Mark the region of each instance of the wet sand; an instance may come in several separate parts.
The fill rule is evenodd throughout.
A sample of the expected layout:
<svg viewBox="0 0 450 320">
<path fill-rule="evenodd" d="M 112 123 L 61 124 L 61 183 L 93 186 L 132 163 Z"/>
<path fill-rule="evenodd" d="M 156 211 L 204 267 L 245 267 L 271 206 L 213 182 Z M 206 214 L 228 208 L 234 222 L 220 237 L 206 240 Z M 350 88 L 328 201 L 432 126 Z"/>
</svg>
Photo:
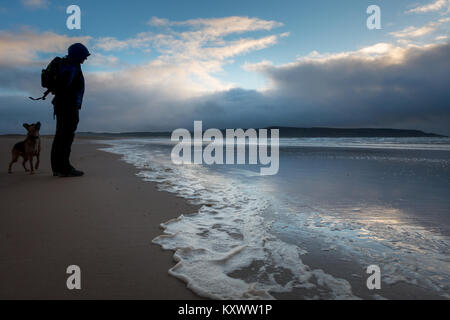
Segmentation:
<svg viewBox="0 0 450 320">
<path fill-rule="evenodd" d="M 182 214 L 197 212 L 197 208 L 172 194 L 158 191 L 154 183 L 143 181 L 135 175 L 137 171 L 133 166 L 120 161 L 118 156 L 97 150 L 103 146 L 94 143 L 93 138 L 78 137 L 73 147 L 72 161 L 76 168 L 86 171 L 86 176 L 79 178 L 56 178 L 51 175 L 49 152 L 51 145 L 51 137 L 42 137 L 43 149 L 40 168 L 34 176 L 24 172 L 20 163 L 16 163 L 11 174 L 7 174 L 11 147 L 24 137 L 0 137 L 0 147 L 3 152 L 0 160 L 0 195 L 0 299 L 200 299 L 181 281 L 168 275 L 168 270 L 174 265 L 173 252 L 164 250 L 150 241 L 163 232 L 158 225 Z M 379 296 L 391 299 L 438 299 L 443 298 L 427 290 L 403 283 L 398 283 L 376 292 L 369 292 L 365 286 L 367 275 L 363 266 L 355 261 L 343 259 L 339 253 L 334 251 L 323 251 L 322 245 L 305 238 L 303 244 L 309 253 L 302 257 L 303 262 L 313 269 L 322 269 L 336 277 L 346 279 L 351 284 L 354 294 L 364 299 L 375 299 Z M 70 265 L 79 265 L 82 273 L 82 291 L 69 291 L 66 287 L 66 268 Z M 279 299 L 302 299 L 313 296 L 314 292 L 298 291 L 273 295 Z M 247 279 L 252 272 L 251 268 L 235 272 L 234 276 Z M 320 179 L 322 188 L 331 177 L 327 174 L 327 179 Z M 333 193 L 326 192 L 327 200 Z M 311 188 L 312 183 L 305 183 Z"/>
</svg>

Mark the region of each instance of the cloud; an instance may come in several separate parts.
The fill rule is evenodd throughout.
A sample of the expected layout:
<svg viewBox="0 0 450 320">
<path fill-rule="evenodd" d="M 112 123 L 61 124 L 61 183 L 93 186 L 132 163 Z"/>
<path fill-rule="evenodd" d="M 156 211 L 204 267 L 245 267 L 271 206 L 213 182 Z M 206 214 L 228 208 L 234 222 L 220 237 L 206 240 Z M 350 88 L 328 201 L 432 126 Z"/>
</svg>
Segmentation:
<svg viewBox="0 0 450 320">
<path fill-rule="evenodd" d="M 172 72 L 172 77 L 182 77 L 196 95 L 200 90 L 207 91 L 225 90 L 231 88 L 236 84 L 222 82 L 212 74 L 222 71 L 225 64 L 232 63 L 232 58 L 275 45 L 282 35 L 270 34 L 251 38 L 250 33 L 257 31 L 269 31 L 283 25 L 282 23 L 254 18 L 233 16 L 232 17 L 205 19 L 194 19 L 183 21 L 171 21 L 154 17 L 148 22 L 151 26 L 165 27 L 157 33 L 152 31 L 142 32 L 131 38 L 125 39 L 117 39 L 112 37 L 97 39 L 95 43 L 95 47 L 106 52 L 134 49 L 150 51 L 154 52 L 158 57 L 150 63 L 140 69 L 158 74 L 162 72 L 160 66 Z"/>
<path fill-rule="evenodd" d="M 168 53 L 172 53 L 174 49 L 178 51 L 189 49 L 199 49 L 207 45 L 226 46 L 227 42 L 224 37 L 235 34 L 236 35 L 257 31 L 269 31 L 283 25 L 282 23 L 254 18 L 233 16 L 232 17 L 205 19 L 194 19 L 183 21 L 171 21 L 164 19 L 153 17 L 147 24 L 159 27 L 163 26 L 169 28 L 158 33 L 148 32 L 143 32 L 138 34 L 134 37 L 129 39 L 120 40 L 113 37 L 106 37 L 97 40 L 96 47 L 106 51 L 154 47 Z M 183 31 L 175 31 L 170 28 L 174 26 L 183 27 L 188 29 Z M 289 35 L 286 33 L 281 36 Z"/>
<path fill-rule="evenodd" d="M 398 38 L 418 38 L 435 32 L 438 31 L 440 26 L 446 23 L 450 22 L 450 18 L 442 18 L 436 21 L 432 21 L 425 25 L 425 26 L 418 28 L 411 26 L 399 31 L 389 33 L 390 35 L 395 37 Z"/>
<path fill-rule="evenodd" d="M 411 26 L 404 29 L 400 31 L 394 32 L 392 32 L 389 34 L 397 38 L 417 38 L 431 33 L 435 31 L 437 26 L 435 23 L 431 23 L 427 25 L 419 28 L 418 28 Z"/>
<path fill-rule="evenodd" d="M 146 23 L 149 25 L 158 27 L 161 26 L 167 26 L 171 25 L 171 22 L 167 19 L 155 17 L 153 17 Z"/>
<path fill-rule="evenodd" d="M 96 40 L 96 42 L 95 47 L 104 51 L 114 51 L 112 50 L 118 51 L 122 50 L 127 49 L 132 46 L 129 41 L 122 41 L 112 37 L 103 37 Z"/>
<path fill-rule="evenodd" d="M 450 0 L 437 0 L 433 2 L 426 5 L 416 7 L 410 10 L 406 11 L 406 13 L 425 13 L 438 11 L 445 8 L 450 8 Z"/>
<path fill-rule="evenodd" d="M 435 38 L 435 41 L 444 41 L 449 39 L 449 36 L 445 35 L 441 36 L 439 36 Z"/>
<path fill-rule="evenodd" d="M 284 116 L 292 124 L 311 125 L 361 126 L 418 128 L 449 133 L 450 111 L 448 104 L 450 100 L 450 93 L 446 87 L 450 80 L 450 45 L 446 43 L 419 47 L 402 48 L 384 44 L 374 46 L 356 51 L 331 55 L 314 55 L 300 59 L 294 63 L 280 66 L 262 65 L 258 70 L 270 79 L 274 86 L 264 94 L 284 105 Z M 273 112 L 274 120 L 281 110 Z"/>
<path fill-rule="evenodd" d="M 156 41 L 162 37 L 161 35 L 156 35 L 152 33 L 148 32 L 144 32 L 136 35 L 136 37 L 122 40 L 117 39 L 113 37 L 105 37 L 96 39 L 95 44 L 95 48 L 105 51 L 120 51 L 132 49 L 139 49 L 148 51 L 151 46 L 152 42 Z"/>
<path fill-rule="evenodd" d="M 3 65 L 30 66 L 43 64 L 40 58 L 40 54 L 44 53 L 57 53 L 66 52 L 69 45 L 75 42 L 81 42 L 87 44 L 91 38 L 89 37 L 69 37 L 64 35 L 60 35 L 50 32 L 38 33 L 29 29 L 23 29 L 16 32 L 4 31 L 0 30 L 0 66 Z"/>
<path fill-rule="evenodd" d="M 266 48 L 276 43 L 277 41 L 277 36 L 270 36 L 261 38 L 257 39 L 247 38 L 229 42 L 227 46 L 223 47 L 204 48 L 201 53 L 204 54 L 208 57 L 221 60 L 238 55 L 246 53 L 250 51 L 259 50 Z"/>
<path fill-rule="evenodd" d="M 242 67 L 245 71 L 258 71 L 263 70 L 270 66 L 274 66 L 272 62 L 267 60 L 263 60 L 263 61 L 256 63 L 251 64 L 246 62 Z"/>
<path fill-rule="evenodd" d="M 217 37 L 224 36 L 235 33 L 241 33 L 262 30 L 270 31 L 275 28 L 283 26 L 283 23 L 275 21 L 263 20 L 258 18 L 254 18 L 239 16 L 231 16 L 231 17 L 199 19 L 193 19 L 182 21 L 170 21 L 166 19 L 162 19 L 157 17 L 152 17 L 148 22 L 149 25 L 156 26 L 186 26 L 195 28 L 201 31 L 202 34 Z"/>
<path fill-rule="evenodd" d="M 21 2 L 25 7 L 33 9 L 46 8 L 49 6 L 50 2 L 47 0 L 21 0 Z"/>
<path fill-rule="evenodd" d="M 126 64 L 123 62 L 117 57 L 113 55 L 104 55 L 100 53 L 96 53 L 90 57 L 86 63 L 88 65 L 98 66 L 103 68 L 108 67 L 113 67 L 111 68 L 118 67 L 124 67 Z"/>
</svg>

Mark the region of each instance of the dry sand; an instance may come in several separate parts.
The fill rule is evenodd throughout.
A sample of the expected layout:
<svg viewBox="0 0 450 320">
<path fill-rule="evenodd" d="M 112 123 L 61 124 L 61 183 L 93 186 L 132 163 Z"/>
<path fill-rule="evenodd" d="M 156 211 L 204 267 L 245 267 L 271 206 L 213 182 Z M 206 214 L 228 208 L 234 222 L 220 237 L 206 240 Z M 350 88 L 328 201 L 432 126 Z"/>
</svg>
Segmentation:
<svg viewBox="0 0 450 320">
<path fill-rule="evenodd" d="M 52 176 L 49 159 L 51 138 L 41 138 L 43 144 L 41 167 L 34 176 L 25 173 L 20 163 L 16 163 L 10 175 L 7 171 L 12 146 L 24 137 L 0 137 L 0 299 L 199 299 L 181 281 L 168 275 L 168 271 L 174 264 L 172 252 L 164 251 L 158 246 L 151 243 L 152 239 L 161 233 L 160 224 L 183 213 L 195 212 L 196 208 L 171 194 L 157 191 L 155 184 L 141 181 L 135 174 L 136 168 L 117 160 L 118 156 L 97 150 L 100 146 L 83 139 L 77 139 L 72 150 L 72 162 L 75 167 L 85 171 L 86 175 L 80 178 L 60 178 Z M 69 291 L 66 287 L 66 268 L 70 265 L 80 265 L 82 276 L 82 290 Z"/>
</svg>

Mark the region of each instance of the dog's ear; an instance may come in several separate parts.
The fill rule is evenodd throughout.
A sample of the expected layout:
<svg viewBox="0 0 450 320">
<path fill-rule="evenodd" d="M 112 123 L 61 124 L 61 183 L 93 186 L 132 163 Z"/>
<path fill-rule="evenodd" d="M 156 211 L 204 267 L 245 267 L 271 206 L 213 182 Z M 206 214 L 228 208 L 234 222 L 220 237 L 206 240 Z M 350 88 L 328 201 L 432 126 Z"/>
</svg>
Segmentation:
<svg viewBox="0 0 450 320">
<path fill-rule="evenodd" d="M 39 122 L 37 122 L 36 125 L 35 124 L 37 130 L 40 130 L 41 126 L 41 123 Z"/>
<path fill-rule="evenodd" d="M 23 127 L 28 130 L 28 128 L 30 125 L 26 123 L 25 124 L 24 122 Z"/>
</svg>

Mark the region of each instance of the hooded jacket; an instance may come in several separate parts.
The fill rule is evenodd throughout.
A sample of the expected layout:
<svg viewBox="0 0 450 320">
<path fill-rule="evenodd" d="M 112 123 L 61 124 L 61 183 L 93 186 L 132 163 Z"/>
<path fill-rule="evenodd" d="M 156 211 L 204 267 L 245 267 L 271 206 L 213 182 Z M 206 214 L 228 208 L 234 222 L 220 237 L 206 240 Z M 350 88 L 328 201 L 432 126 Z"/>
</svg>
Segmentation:
<svg viewBox="0 0 450 320">
<path fill-rule="evenodd" d="M 68 107 L 73 106 L 80 110 L 82 105 L 85 88 L 85 83 L 83 74 L 80 63 L 91 54 L 83 44 L 75 44 L 70 46 L 68 51 L 68 55 L 63 58 L 59 71 L 58 82 L 55 96 L 52 102 L 55 105 L 68 105 Z"/>
</svg>

